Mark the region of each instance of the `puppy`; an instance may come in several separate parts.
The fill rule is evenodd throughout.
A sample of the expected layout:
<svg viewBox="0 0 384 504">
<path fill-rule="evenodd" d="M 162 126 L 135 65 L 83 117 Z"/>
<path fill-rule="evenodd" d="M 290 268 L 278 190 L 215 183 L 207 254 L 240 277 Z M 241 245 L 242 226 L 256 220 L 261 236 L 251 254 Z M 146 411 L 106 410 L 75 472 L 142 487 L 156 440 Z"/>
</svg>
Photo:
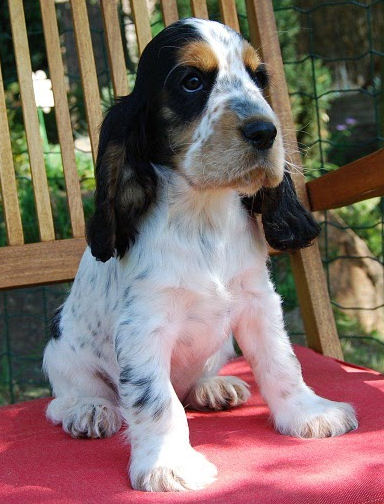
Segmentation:
<svg viewBox="0 0 384 504">
<path fill-rule="evenodd" d="M 216 478 L 216 468 L 190 445 L 184 406 L 201 410 L 219 410 L 243 404 L 249 396 L 247 385 L 238 378 L 216 376 L 222 365 L 233 355 L 232 334 L 252 368 L 279 433 L 301 437 L 338 436 L 358 426 L 352 406 L 318 397 L 305 383 L 284 327 L 280 300 L 268 275 L 266 237 L 276 249 L 290 249 L 309 245 L 320 229 L 298 201 L 289 174 L 284 172 L 284 148 L 279 122 L 262 94 L 268 82 L 266 70 L 255 51 L 239 34 L 216 22 L 186 18 L 165 29 L 148 44 L 140 60 L 135 87 L 131 95 L 121 98 L 109 111 L 102 125 L 96 171 L 95 213 L 88 226 L 88 246 L 66 302 L 57 311 L 52 324 L 52 338 L 45 350 L 44 367 L 52 386 L 54 397 L 47 410 L 47 417 L 74 437 L 101 437 L 113 435 L 125 421 L 131 445 L 130 476 L 132 488 L 149 491 L 177 491 L 203 488 Z M 252 214 L 261 211 L 264 233 Z"/>
</svg>

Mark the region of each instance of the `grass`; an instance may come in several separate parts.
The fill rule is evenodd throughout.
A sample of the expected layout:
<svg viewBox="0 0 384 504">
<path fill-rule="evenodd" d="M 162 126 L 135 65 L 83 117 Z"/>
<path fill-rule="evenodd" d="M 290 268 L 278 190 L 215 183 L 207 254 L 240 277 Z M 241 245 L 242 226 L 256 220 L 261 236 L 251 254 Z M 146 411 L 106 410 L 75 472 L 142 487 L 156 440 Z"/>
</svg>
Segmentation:
<svg viewBox="0 0 384 504">
<path fill-rule="evenodd" d="M 384 374 L 384 343 L 379 340 L 373 339 L 369 337 L 363 337 L 357 336 L 355 337 L 345 337 L 341 338 L 341 342 L 345 361 L 349 362 L 376 370 Z"/>
</svg>

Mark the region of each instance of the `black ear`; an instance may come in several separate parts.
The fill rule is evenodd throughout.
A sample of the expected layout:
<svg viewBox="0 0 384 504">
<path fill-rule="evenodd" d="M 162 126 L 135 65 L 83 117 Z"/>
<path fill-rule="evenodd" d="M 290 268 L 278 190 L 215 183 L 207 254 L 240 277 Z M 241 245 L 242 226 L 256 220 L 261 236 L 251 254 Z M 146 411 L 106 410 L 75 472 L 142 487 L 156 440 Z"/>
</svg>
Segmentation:
<svg viewBox="0 0 384 504">
<path fill-rule="evenodd" d="M 101 127 L 98 153 L 95 173 L 96 177 L 95 212 L 88 225 L 87 238 L 92 254 L 99 260 L 105 262 L 117 253 L 120 258 L 124 256 L 125 252 L 134 241 L 137 234 L 139 220 L 147 210 L 156 197 L 156 174 L 149 160 L 148 152 L 150 152 L 147 138 L 148 108 L 134 91 L 131 95 L 121 98 L 109 111 Z"/>
<path fill-rule="evenodd" d="M 313 239 L 319 235 L 321 228 L 314 219 L 311 213 L 304 208 L 297 197 L 293 183 L 289 173 L 285 172 L 283 180 L 280 185 L 272 189 L 262 188 L 254 197 L 248 198 L 243 198 L 243 203 L 251 214 L 256 213 L 261 213 L 263 226 L 266 239 L 270 246 L 277 250 L 292 250 L 306 247 L 310 245 Z"/>
</svg>

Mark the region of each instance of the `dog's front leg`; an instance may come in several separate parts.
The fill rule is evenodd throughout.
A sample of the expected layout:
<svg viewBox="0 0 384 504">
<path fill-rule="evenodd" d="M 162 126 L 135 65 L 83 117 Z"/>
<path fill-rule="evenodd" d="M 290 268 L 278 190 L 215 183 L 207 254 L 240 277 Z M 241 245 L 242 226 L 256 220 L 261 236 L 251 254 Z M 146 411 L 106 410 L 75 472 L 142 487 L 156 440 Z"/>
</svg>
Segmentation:
<svg viewBox="0 0 384 504">
<path fill-rule="evenodd" d="M 247 293 L 247 300 L 238 317 L 235 329 L 235 336 L 245 356 L 251 365 L 262 394 L 270 407 L 276 428 L 282 433 L 298 437 L 320 437 L 337 436 L 357 427 L 357 422 L 353 408 L 349 404 L 331 401 L 318 396 L 303 382 L 301 367 L 294 353 L 284 326 L 280 298 L 272 289 L 265 291 Z"/>
<path fill-rule="evenodd" d="M 131 320 L 123 321 L 118 328 L 116 336 L 116 345 L 117 357 L 120 368 L 119 392 L 121 412 L 128 426 L 128 433 L 131 444 L 131 456 L 129 472 L 133 488 L 148 491 L 178 491 L 204 488 L 216 478 L 216 468 L 204 456 L 193 449 L 190 444 L 188 426 L 184 410 L 174 390 L 170 380 L 170 362 L 174 338 L 164 323 L 153 323 L 153 315 L 146 320 L 142 318 L 139 323 L 133 324 Z"/>
</svg>

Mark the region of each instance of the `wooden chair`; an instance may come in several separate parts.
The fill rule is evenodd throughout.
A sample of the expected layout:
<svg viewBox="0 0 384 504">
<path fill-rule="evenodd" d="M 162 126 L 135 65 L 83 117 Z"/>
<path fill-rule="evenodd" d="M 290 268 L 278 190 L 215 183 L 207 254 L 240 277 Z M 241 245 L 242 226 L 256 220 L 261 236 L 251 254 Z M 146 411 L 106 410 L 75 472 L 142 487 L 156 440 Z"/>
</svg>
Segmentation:
<svg viewBox="0 0 384 504">
<path fill-rule="evenodd" d="M 0 288 L 4 289 L 72 280 L 85 247 L 84 232 L 85 228 L 79 182 L 76 167 L 72 131 L 68 106 L 54 0 L 40 0 L 50 74 L 55 101 L 55 111 L 67 192 L 67 197 L 73 238 L 56 241 L 41 140 L 31 78 L 31 63 L 22 0 L 11 0 L 9 6 L 16 60 L 40 235 L 40 243 L 24 244 L 2 80 L 0 71 L 0 175 L 8 244 L 0 249 Z M 337 333 L 317 243 L 311 247 L 290 255 L 308 346 L 326 355 L 342 358 L 342 352 Z M 303 175 L 299 174 L 294 177 L 297 191 L 305 205 L 313 210 L 331 209 L 382 194 L 384 189 L 384 173 L 380 166 L 384 159 L 384 150 L 380 151 L 306 184 Z M 274 84 L 270 89 L 271 104 L 278 115 L 286 132 L 287 144 L 295 146 L 296 138 L 271 0 L 247 0 L 246 5 L 252 45 L 260 49 L 273 76 Z M 102 119 L 99 91 L 85 0 L 70 0 L 92 152 L 95 160 L 98 141 L 98 129 Z M 115 96 L 129 94 L 116 0 L 101 0 L 110 69 Z M 138 48 L 140 53 L 152 37 L 146 0 L 130 0 L 135 23 Z M 234 0 L 220 0 L 221 20 L 238 31 L 239 23 Z M 163 0 L 161 4 L 164 24 L 168 25 L 178 19 L 177 0 Z M 192 11 L 195 17 L 208 18 L 208 12 L 205 0 L 191 0 Z M 300 156 L 292 153 L 291 161 L 301 167 Z"/>
<path fill-rule="evenodd" d="M 213 487 L 196 496 L 195 502 L 228 502 L 248 504 L 258 501 L 297 504 L 308 502 L 362 502 L 366 504 L 384 502 L 384 486 L 379 472 L 380 458 L 377 448 L 384 440 L 378 421 L 384 414 L 382 396 L 383 382 L 376 372 L 342 364 L 303 348 L 297 348 L 307 382 L 319 392 L 338 400 L 360 401 L 364 406 L 365 415 L 361 430 L 338 439 L 316 441 L 316 462 L 306 442 L 280 436 L 267 424 L 267 412 L 254 388 L 250 404 L 234 413 L 195 414 L 189 417 L 193 442 L 201 447 L 218 445 L 226 454 L 218 471 L 227 475 L 221 487 Z M 8 0 L 40 236 L 40 242 L 31 244 L 24 243 L 3 86 L 0 67 L 0 178 L 8 244 L 0 249 L 0 290 L 73 280 L 86 244 L 84 218 L 65 83 L 54 0 L 40 0 L 49 67 L 55 101 L 55 111 L 66 185 L 68 205 L 72 229 L 72 239 L 56 240 L 31 76 L 32 72 L 22 0 Z M 84 504 L 101 501 L 111 503 L 124 502 L 159 502 L 157 496 L 146 496 L 134 491 L 122 498 L 127 489 L 126 481 L 120 474 L 122 465 L 126 463 L 126 450 L 117 437 L 97 442 L 97 458 L 93 442 L 72 441 L 61 431 L 44 421 L 45 399 L 3 408 L 0 413 L 0 453 L 4 458 L 4 484 L 0 483 L 0 497 L 5 502 L 80 502 Z M 316 242 L 312 247 L 293 253 L 290 257 L 309 347 L 325 355 L 340 359 L 342 355 L 318 247 Z M 384 149 L 308 183 L 299 172 L 294 178 L 297 192 L 305 205 L 312 210 L 332 209 L 384 193 Z M 269 90 L 271 103 L 285 130 L 288 144 L 295 147 L 296 138 L 271 0 L 245 0 L 252 44 L 259 49 L 273 76 L 274 85 Z M 102 120 L 100 97 L 85 0 L 70 0 L 92 153 L 96 157 L 99 126 Z M 116 0 L 100 0 L 114 94 L 118 96 L 129 93 Z M 291 481 L 299 479 L 306 462 L 310 459 L 315 476 L 324 475 L 324 462 L 331 451 L 339 472 L 350 463 L 351 479 L 343 472 L 337 485 L 328 496 L 322 480 L 318 479 L 318 488 L 310 494 L 309 483 L 303 495 L 300 485 L 292 491 Z M 152 37 L 146 0 L 131 0 L 139 53 Z M 238 31 L 239 25 L 235 0 L 219 0 L 222 21 Z M 164 24 L 168 25 L 178 19 L 177 0 L 162 0 L 161 5 Z M 208 10 L 205 0 L 190 0 L 194 17 L 208 18 Z M 228 371 L 250 381 L 250 372 L 242 360 L 231 364 Z M 161 496 L 161 502 L 192 502 L 188 497 L 175 495 Z M 259 439 L 263 448 L 270 446 L 274 459 L 265 465 L 265 456 L 259 451 Z M 353 478 L 356 473 L 365 475 L 360 488 Z M 265 417 L 258 427 L 254 418 L 256 410 Z M 245 480 L 235 468 L 250 468 Z M 299 154 L 292 154 L 291 161 L 301 167 Z M 250 463 L 251 457 L 258 457 L 256 469 Z M 358 457 L 364 449 L 370 458 Z M 294 460 L 284 455 L 289 448 Z M 269 480 L 276 465 L 275 480 Z M 329 479 L 337 472 L 332 469 Z"/>
</svg>

